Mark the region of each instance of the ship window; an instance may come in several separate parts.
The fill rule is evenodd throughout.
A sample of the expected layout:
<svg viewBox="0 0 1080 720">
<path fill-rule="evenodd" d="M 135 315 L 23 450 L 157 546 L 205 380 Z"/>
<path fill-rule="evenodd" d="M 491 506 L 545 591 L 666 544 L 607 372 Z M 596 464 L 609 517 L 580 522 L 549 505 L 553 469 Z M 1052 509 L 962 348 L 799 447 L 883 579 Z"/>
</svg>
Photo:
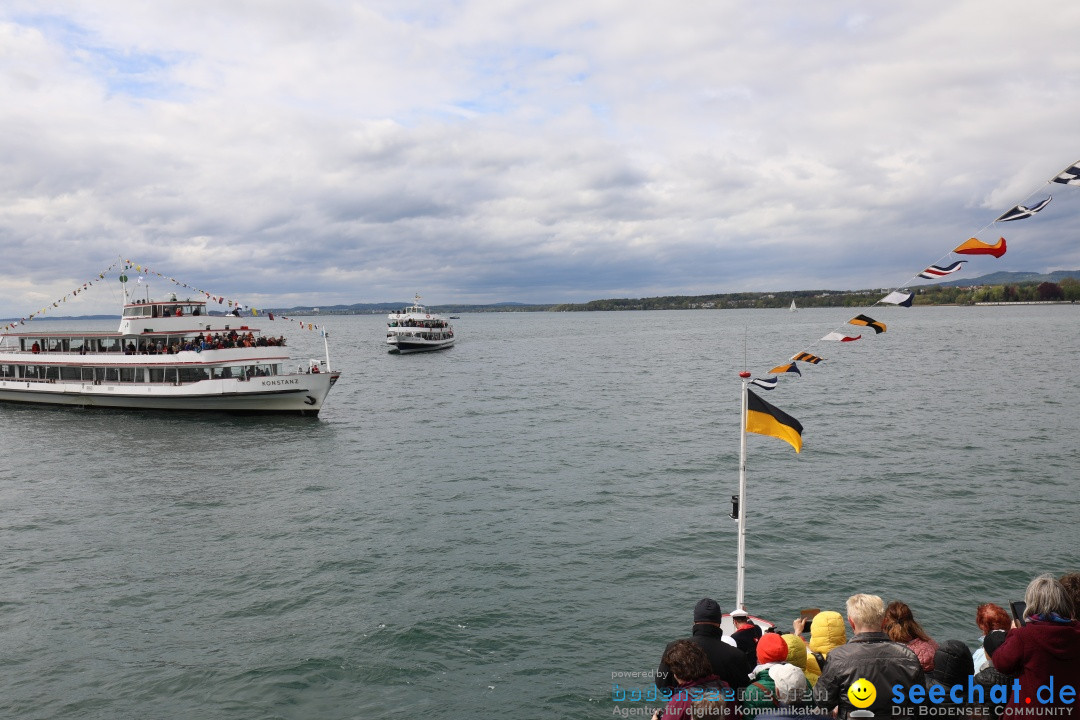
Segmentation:
<svg viewBox="0 0 1080 720">
<path fill-rule="evenodd" d="M 14 366 L 10 365 L 0 365 L 0 377 L 14 377 Z"/>
<path fill-rule="evenodd" d="M 119 371 L 119 381 L 125 383 L 131 383 L 135 382 L 135 368 L 129 367 L 123 367 L 118 369 Z"/>
<path fill-rule="evenodd" d="M 183 383 L 197 382 L 206 378 L 205 372 L 200 368 L 181 367 L 179 370 L 179 381 Z"/>
<path fill-rule="evenodd" d="M 149 382 L 154 383 L 165 383 L 165 369 L 163 368 L 154 367 L 148 369 L 149 377 Z"/>
<path fill-rule="evenodd" d="M 64 366 L 58 368 L 59 376 L 60 380 L 81 380 L 81 368 Z"/>
</svg>

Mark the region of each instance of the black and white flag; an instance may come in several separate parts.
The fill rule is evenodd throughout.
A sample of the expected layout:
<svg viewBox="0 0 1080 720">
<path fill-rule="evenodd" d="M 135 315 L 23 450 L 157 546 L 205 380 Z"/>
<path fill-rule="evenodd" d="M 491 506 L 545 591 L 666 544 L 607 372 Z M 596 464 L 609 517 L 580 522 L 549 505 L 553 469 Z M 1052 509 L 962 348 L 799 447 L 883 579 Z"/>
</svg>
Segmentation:
<svg viewBox="0 0 1080 720">
<path fill-rule="evenodd" d="M 1052 195 L 1030 208 L 1019 204 L 996 219 L 995 222 L 1000 222 L 1013 221 L 1027 218 L 1040 211 L 1052 200 Z"/>
<path fill-rule="evenodd" d="M 1080 185 L 1080 162 L 1079 162 L 1072 165 L 1062 172 L 1057 177 L 1053 178 L 1053 182 L 1072 185 Z"/>
</svg>

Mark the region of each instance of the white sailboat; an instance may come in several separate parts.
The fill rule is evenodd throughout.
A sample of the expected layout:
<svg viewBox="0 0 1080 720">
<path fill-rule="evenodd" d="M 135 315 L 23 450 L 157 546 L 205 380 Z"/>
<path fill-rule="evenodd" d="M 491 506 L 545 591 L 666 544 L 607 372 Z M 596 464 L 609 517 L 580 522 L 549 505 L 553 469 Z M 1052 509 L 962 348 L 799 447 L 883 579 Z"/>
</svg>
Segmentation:
<svg viewBox="0 0 1080 720">
<path fill-rule="evenodd" d="M 794 299 L 793 299 L 789 308 L 790 312 L 797 312 L 798 308 L 797 310 L 796 304 Z"/>
</svg>

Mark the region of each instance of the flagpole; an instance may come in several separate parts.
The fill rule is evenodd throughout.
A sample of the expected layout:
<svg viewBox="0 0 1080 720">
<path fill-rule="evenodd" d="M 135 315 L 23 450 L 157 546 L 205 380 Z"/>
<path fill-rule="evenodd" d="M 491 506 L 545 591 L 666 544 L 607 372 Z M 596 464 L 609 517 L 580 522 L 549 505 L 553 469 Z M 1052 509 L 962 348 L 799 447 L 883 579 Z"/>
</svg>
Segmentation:
<svg viewBox="0 0 1080 720">
<path fill-rule="evenodd" d="M 740 451 L 738 506 L 738 534 L 737 557 L 736 598 L 735 604 L 737 610 L 745 610 L 744 601 L 745 567 L 745 530 L 747 501 L 746 500 L 746 458 L 747 454 L 746 433 L 747 395 L 749 372 L 744 371 L 739 374 L 742 381 L 741 398 Z"/>
</svg>

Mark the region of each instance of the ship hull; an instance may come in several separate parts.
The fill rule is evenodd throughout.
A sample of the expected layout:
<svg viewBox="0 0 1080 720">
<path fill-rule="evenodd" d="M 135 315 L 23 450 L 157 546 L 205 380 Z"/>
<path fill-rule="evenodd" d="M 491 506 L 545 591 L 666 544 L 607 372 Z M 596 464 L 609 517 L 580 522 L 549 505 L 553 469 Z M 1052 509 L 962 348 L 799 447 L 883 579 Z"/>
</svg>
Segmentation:
<svg viewBox="0 0 1080 720">
<path fill-rule="evenodd" d="M 176 386 L 108 383 L 99 384 L 56 381 L 48 382 L 6 379 L 0 381 L 0 402 L 91 408 L 234 413 L 245 414 L 291 414 L 317 416 L 330 389 L 338 377 L 338 373 L 312 373 L 299 375 L 245 380 L 212 380 Z"/>
</svg>

